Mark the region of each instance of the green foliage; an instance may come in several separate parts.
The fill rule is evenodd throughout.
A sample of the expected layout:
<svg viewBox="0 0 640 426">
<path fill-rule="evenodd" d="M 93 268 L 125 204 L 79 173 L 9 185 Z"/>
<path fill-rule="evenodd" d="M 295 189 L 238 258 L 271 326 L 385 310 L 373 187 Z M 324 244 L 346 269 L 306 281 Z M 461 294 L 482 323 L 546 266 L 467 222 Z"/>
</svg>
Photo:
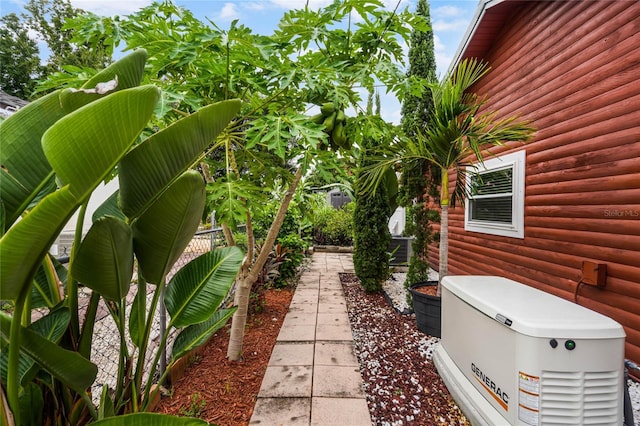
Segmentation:
<svg viewBox="0 0 640 426">
<path fill-rule="evenodd" d="M 0 87 L 6 93 L 24 99 L 29 99 L 35 88 L 37 79 L 41 73 L 39 51 L 36 42 L 29 37 L 28 30 L 20 21 L 17 15 L 9 14 L 0 18 Z"/>
<path fill-rule="evenodd" d="M 90 47 L 81 43 L 72 43 L 73 31 L 67 27 L 67 23 L 84 11 L 74 8 L 69 0 L 31 0 L 24 6 L 27 13 L 23 15 L 29 28 L 37 33 L 41 39 L 45 41 L 51 54 L 48 60 L 46 74 L 62 70 L 63 65 L 69 65 L 79 67 L 88 67 L 96 69 L 105 67 L 110 61 L 111 55 L 106 52 L 104 46 L 104 39 Z"/>
<path fill-rule="evenodd" d="M 289 234 L 278 239 L 278 242 L 274 248 L 277 259 L 282 258 L 281 262 L 279 266 L 279 275 L 274 281 L 275 288 L 281 288 L 288 285 L 288 281 L 296 276 L 298 269 L 301 265 L 305 257 L 305 252 L 308 247 L 307 243 L 300 237 L 296 234 Z"/>
<path fill-rule="evenodd" d="M 391 236 L 388 228 L 389 214 L 388 202 L 384 187 L 380 186 L 378 191 L 370 195 L 357 197 L 354 215 L 354 248 L 353 257 L 355 272 L 365 290 L 369 292 L 379 292 L 390 273 L 389 268 L 390 255 L 389 250 Z"/>
<path fill-rule="evenodd" d="M 275 199 L 264 207 L 255 217 L 253 222 L 255 238 L 260 240 L 265 238 L 271 224 L 274 220 L 279 207 L 279 201 Z M 302 217 L 294 202 L 292 202 L 285 216 L 278 235 L 277 242 L 289 235 L 299 235 L 302 224 Z"/>
<path fill-rule="evenodd" d="M 434 35 L 431 25 L 429 6 L 427 0 L 419 0 L 416 9 L 416 16 L 424 21 L 426 28 L 416 28 L 412 31 L 409 50 L 409 67 L 406 75 L 408 80 L 414 80 L 419 83 L 416 93 L 409 92 L 405 97 L 402 106 L 402 114 L 401 125 L 406 136 L 415 137 L 417 130 L 425 126 L 429 121 L 430 114 L 433 109 L 433 99 L 431 93 L 425 83 L 437 83 L 436 70 L 436 64 L 434 50 Z"/>
<path fill-rule="evenodd" d="M 407 222 L 408 226 L 404 230 L 409 234 L 414 236 L 412 247 L 413 253 L 409 261 L 409 266 L 407 272 L 407 276 L 404 285 L 408 287 L 419 282 L 427 281 L 430 268 L 428 261 L 427 247 L 434 239 L 434 233 L 430 225 L 439 221 L 439 214 L 438 210 L 428 208 L 420 203 L 409 207 L 407 211 L 407 216 L 411 218 Z M 409 293 L 407 293 L 407 299 L 411 304 L 411 298 Z"/>
<path fill-rule="evenodd" d="M 534 128 L 529 122 L 516 116 L 497 119 L 496 112 L 483 109 L 488 99 L 467 91 L 489 72 L 489 67 L 481 61 L 472 58 L 461 61 L 452 73 L 440 83 L 429 85 L 433 98 L 433 108 L 427 127 L 417 131 L 415 138 L 401 138 L 399 142 L 389 147 L 384 156 L 379 156 L 362 171 L 363 182 L 362 193 L 366 194 L 374 192 L 381 184 L 389 170 L 394 170 L 397 164 L 416 161 L 426 161 L 439 171 L 440 202 L 442 214 L 439 254 L 440 258 L 439 275 L 441 280 L 447 274 L 448 264 L 448 207 L 457 197 L 463 201 L 466 194 L 464 175 L 473 172 L 466 167 L 471 156 L 481 164 L 486 147 L 503 145 L 510 142 L 526 142 L 533 136 Z M 451 194 L 449 188 L 449 170 L 455 170 L 455 190 Z"/>
<path fill-rule="evenodd" d="M 353 216 L 356 203 L 350 202 L 338 210 L 327 204 L 315 212 L 314 219 L 313 238 L 314 244 L 321 245 L 326 245 L 349 246 L 353 245 Z"/>
<path fill-rule="evenodd" d="M 235 309 L 220 309 L 240 266 L 242 254 L 236 247 L 211 251 L 193 260 L 166 283 L 166 276 L 193 237 L 205 204 L 205 187 L 201 174 L 190 169 L 240 108 L 239 101 L 227 101 L 203 109 L 140 142 L 139 137 L 152 115 L 160 91 L 150 84 L 138 87 L 144 70 L 146 51 L 135 51 L 91 79 L 81 91 L 60 90 L 35 101 L 0 124 L 0 135 L 3 140 L 1 182 L 3 235 L 0 244 L 0 297 L 13 305 L 13 315 L 0 314 L 0 342 L 2 346 L 2 378 L 10 408 L 20 426 L 36 420 L 30 417 L 35 412 L 19 408 L 36 403 L 43 423 L 53 423 L 66 418 L 70 424 L 82 424 L 105 416 L 146 410 L 160 352 L 153 358 L 150 371 L 143 371 L 154 315 L 166 284 L 164 303 L 171 317 L 166 331 L 160 337 L 160 347 L 164 346 L 171 328 L 178 330 L 171 363 L 205 341 L 229 319 Z M 116 388 L 102 394 L 100 411 L 95 408 L 88 390 L 96 377 L 97 367 L 89 361 L 99 299 L 104 298 L 120 334 Z M 81 232 L 88 200 L 100 182 L 112 174 L 115 167 L 119 170 L 120 196 L 110 196 L 93 217 L 93 224 L 83 241 Z M 80 213 L 68 272 L 51 260 L 47 252 L 64 225 L 78 208 Z M 78 304 L 78 279 L 92 291 L 81 328 Z M 125 314 L 135 258 L 139 268 L 135 297 L 128 322 Z M 50 313 L 30 325 L 31 308 L 46 307 Z M 156 416 L 138 420 L 161 425 L 165 421 Z M 152 302 L 147 301 L 147 284 L 153 283 Z M 112 89 L 103 91 L 91 87 L 103 82 Z M 136 346 L 135 354 L 128 348 Z"/>
<path fill-rule="evenodd" d="M 189 406 L 185 408 L 185 407 L 181 408 L 180 413 L 187 417 L 193 417 L 197 418 L 201 416 L 203 410 L 207 404 L 207 400 L 200 395 L 200 393 L 195 393 L 190 396 L 190 401 Z"/>
<path fill-rule="evenodd" d="M 207 187 L 209 209 L 216 211 L 216 221 L 234 228 L 238 224 L 270 216 L 261 213 L 274 189 L 280 186 L 287 189 L 279 192 L 279 205 L 283 207 L 270 223 L 264 220 L 257 230 L 269 230 L 262 249 L 247 258 L 247 280 L 253 280 L 263 266 L 279 232 L 281 215 L 285 212 L 301 176 L 313 169 L 320 170 L 326 175 L 342 168 L 341 175 L 353 167 L 351 155 L 359 149 L 358 140 L 367 123 L 350 116 L 336 133 L 342 143 L 340 157 L 332 150 L 320 149 L 330 145 L 325 125 L 314 123 L 310 118 L 312 107 L 331 102 L 342 109 L 361 111 L 361 88 L 372 90 L 374 85 L 384 85 L 387 91 L 401 98 L 407 86 L 403 73 L 403 46 L 414 25 L 423 27 L 423 22 L 407 11 L 387 10 L 379 0 L 350 0 L 335 2 L 315 10 L 308 7 L 287 11 L 272 35 L 257 35 L 236 20 L 224 29 L 212 22 L 202 23 L 188 11 L 169 2 L 155 3 L 127 17 L 105 18 L 85 14 L 73 23 L 77 42 L 100 45 L 105 38 L 123 50 L 143 47 L 149 50 L 148 74 L 151 81 L 161 86 L 162 96 L 156 114 L 161 127 L 207 104 L 235 97 L 243 100 L 242 116 L 217 139 L 203 161 L 210 171 Z M 374 127 L 389 141 L 395 133 L 395 129 L 387 125 Z M 302 221 L 294 232 L 299 235 L 307 224 L 301 208 Z M 229 346 L 230 357 L 238 357 L 242 349 Z M 240 284 L 241 301 L 251 283 Z M 246 317 L 241 311 L 233 320 L 235 325 Z M 244 331 L 244 325 L 234 326 L 231 334 Z M 233 336 L 234 345 L 243 338 Z M 295 233 L 288 229 L 279 235 Z"/>
<path fill-rule="evenodd" d="M 369 153 L 374 153 L 387 145 L 384 138 L 384 133 L 372 133 L 370 128 L 367 133 L 363 132 L 361 144 L 365 152 L 360 159 L 359 170 L 355 185 L 357 191 L 354 215 L 354 252 L 353 256 L 355 272 L 365 290 L 371 292 L 379 292 L 390 273 L 389 266 L 391 255 L 389 251 L 391 236 L 388 226 L 390 216 L 396 208 L 397 188 L 397 180 L 394 170 L 389 170 L 381 179 L 381 183 L 374 191 L 364 194 L 360 189 L 362 185 L 361 176 L 363 168 L 370 164 Z M 373 110 L 374 96 L 370 92 L 367 111 L 369 116 L 379 123 L 377 128 L 382 129 L 386 126 L 379 116 L 379 102 L 376 102 L 376 111 Z"/>
<path fill-rule="evenodd" d="M 429 268 L 428 259 L 428 246 L 433 240 L 431 222 L 440 218 L 437 212 L 430 211 L 425 205 L 430 198 L 437 198 L 437 187 L 439 180 L 439 169 L 432 166 L 427 160 L 404 161 L 401 166 L 401 179 L 399 193 L 399 203 L 407 208 L 407 225 L 404 232 L 415 237 L 412 243 L 412 255 L 410 259 L 405 286 L 409 286 L 418 282 L 427 280 Z M 412 32 L 409 53 L 409 68 L 407 72 L 407 78 L 433 83 L 437 81 L 433 34 L 430 16 L 429 5 L 426 0 L 418 0 L 416 14 L 424 19 L 429 28 L 425 31 L 417 29 Z M 402 129 L 407 137 L 414 138 L 420 129 L 428 125 L 434 107 L 432 93 L 427 86 L 423 86 L 418 94 L 410 93 L 405 97 L 402 107 Z"/>
</svg>

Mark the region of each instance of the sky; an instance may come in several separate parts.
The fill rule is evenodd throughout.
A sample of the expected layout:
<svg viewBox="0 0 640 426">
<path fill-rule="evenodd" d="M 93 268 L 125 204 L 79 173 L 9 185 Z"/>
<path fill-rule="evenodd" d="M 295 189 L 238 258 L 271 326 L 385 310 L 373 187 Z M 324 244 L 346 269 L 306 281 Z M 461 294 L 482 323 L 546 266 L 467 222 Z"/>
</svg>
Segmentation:
<svg viewBox="0 0 640 426">
<path fill-rule="evenodd" d="M 286 10 L 304 7 L 307 0 L 174 0 L 175 3 L 192 11 L 196 17 L 205 22 L 206 17 L 222 28 L 227 27 L 235 18 L 258 34 L 271 34 Z M 437 73 L 440 78 L 445 74 L 474 15 L 478 4 L 478 0 L 429 0 L 434 38 Z M 123 15 L 132 13 L 147 5 L 151 4 L 153 0 L 71 0 L 72 6 L 104 16 Z M 397 124 L 400 119 L 400 106 L 395 98 L 382 94 L 381 114 L 384 119 Z M 0 16 L 11 12 L 22 13 L 24 4 L 29 0 L 0 0 Z M 401 0 L 400 10 L 408 7 L 410 11 L 415 11 L 417 0 Z M 326 6 L 333 0 L 308 0 L 310 8 Z M 398 0 L 382 0 L 389 9 L 394 8 Z"/>
</svg>

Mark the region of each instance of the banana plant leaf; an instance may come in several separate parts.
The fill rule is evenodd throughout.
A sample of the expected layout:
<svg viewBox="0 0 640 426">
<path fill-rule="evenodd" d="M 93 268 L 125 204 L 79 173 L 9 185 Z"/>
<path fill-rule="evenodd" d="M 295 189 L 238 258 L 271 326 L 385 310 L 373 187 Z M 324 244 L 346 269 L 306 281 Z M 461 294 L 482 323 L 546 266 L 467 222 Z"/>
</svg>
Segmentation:
<svg viewBox="0 0 640 426">
<path fill-rule="evenodd" d="M 29 328 L 20 327 L 21 341 L 20 352 L 30 357 L 49 373 L 78 393 L 84 393 L 97 377 L 97 367 L 78 353 L 64 349 Z M 0 333 L 4 341 L 9 340 L 12 317 L 0 312 Z"/>
<path fill-rule="evenodd" d="M 0 195 L 6 210 L 6 229 L 13 224 L 35 196 L 39 193 L 45 183 L 51 179 L 53 175 L 52 169 L 45 156 L 41 146 L 41 137 L 48 128 L 66 114 L 59 104 L 59 96 L 62 91 L 56 91 L 29 104 L 5 120 L 0 126 L 0 138 L 2 145 L 0 152 L 0 162 L 3 166 L 0 172 Z"/>
<path fill-rule="evenodd" d="M 119 167 L 120 199 L 122 210 L 132 220 L 141 215 L 176 177 L 192 166 L 197 159 L 214 140 L 219 133 L 223 131 L 230 121 L 238 113 L 241 104 L 239 100 L 228 100 L 204 107 L 195 113 L 178 121 L 160 132 L 156 133 L 134 148 L 122 161 Z"/>
<path fill-rule="evenodd" d="M 49 255 L 50 265 L 48 260 L 44 259 L 35 276 L 31 293 L 31 308 L 53 308 L 59 302 L 61 298 L 60 294 L 53 294 L 53 292 L 60 292 L 58 280 L 64 285 L 66 285 L 67 277 L 67 269 L 57 260 L 53 256 Z M 50 279 L 45 270 L 50 267 L 52 268 L 51 273 L 56 282 L 49 282 Z"/>
<path fill-rule="evenodd" d="M 237 309 L 237 307 L 226 309 L 222 309 L 215 312 L 209 319 L 204 322 L 190 326 L 181 331 L 177 337 L 172 348 L 172 359 L 177 360 L 191 350 L 203 344 L 217 331 L 225 325 Z"/>
<path fill-rule="evenodd" d="M 134 243 L 134 249 L 142 276 L 150 283 L 160 284 L 190 242 L 199 224 L 206 199 L 204 179 L 197 171 L 191 170 L 184 173 L 132 224 Z"/>
<path fill-rule="evenodd" d="M 106 216 L 94 222 L 78 249 L 71 265 L 71 273 L 78 280 L 107 299 L 117 301 L 125 297 L 129 289 L 133 272 L 133 241 L 132 230 L 128 224 L 114 217 Z"/>
<path fill-rule="evenodd" d="M 139 289 L 135 294 L 133 302 L 131 306 L 128 327 L 132 343 L 137 347 L 139 347 L 144 344 L 141 340 L 144 333 L 145 323 L 146 319 L 144 314 L 140 315 L 141 305 L 140 307 L 141 298 L 146 298 L 147 295 Z"/>
<path fill-rule="evenodd" d="M 44 404 L 43 391 L 41 387 L 33 383 L 28 383 L 23 389 L 22 393 L 19 400 L 21 416 L 20 414 L 21 425 L 26 426 L 39 426 L 44 424 L 43 420 Z"/>
<path fill-rule="evenodd" d="M 240 249 L 236 247 L 229 247 L 210 251 L 193 260 L 179 270 L 169 283 L 165 292 L 165 306 L 171 317 L 170 325 L 177 327 L 183 327 L 203 322 L 210 317 L 220 306 L 233 283 L 241 264 L 243 255 Z"/>
<path fill-rule="evenodd" d="M 43 136 L 43 149 L 55 171 L 68 185 L 46 197 L 20 221 L 10 228 L 0 241 L 0 299 L 7 300 L 16 299 L 24 287 L 29 285 L 41 261 L 58 234 L 74 212 L 78 208 L 129 149 L 150 118 L 158 98 L 158 90 L 151 85 L 119 92 L 87 105 L 57 121 Z"/>
<path fill-rule="evenodd" d="M 25 286 L 30 284 L 31 280 L 45 255 L 61 230 L 68 221 L 79 204 L 76 198 L 69 191 L 68 186 L 47 196 L 28 214 L 20 221 L 10 228 L 0 241 L 0 284 L 0 300 L 15 300 Z"/>
<path fill-rule="evenodd" d="M 159 95 L 157 87 L 148 85 L 121 91 L 81 108 L 64 117 L 44 133 L 42 143 L 45 154 L 56 174 L 63 184 L 69 184 L 71 190 L 80 200 L 84 200 L 95 187 L 95 182 L 101 182 L 129 149 L 150 118 Z"/>
<path fill-rule="evenodd" d="M 66 89 L 56 91 L 29 104 L 2 122 L 0 126 L 0 138 L 2 145 L 0 152 L 0 164 L 4 165 L 0 173 L 0 197 L 3 201 L 7 212 L 3 230 L 12 225 L 22 213 L 37 197 L 41 198 L 56 189 L 54 184 L 52 168 L 45 157 L 41 144 L 41 139 L 46 130 L 61 118 L 76 109 L 104 96 L 100 94 L 89 94 Z M 111 80 L 114 75 L 118 75 L 118 86 L 113 90 L 119 90 L 137 85 L 141 81 L 146 55 L 145 51 L 137 51 L 116 62 L 95 76 L 84 85 L 88 87 L 97 83 Z"/>
<path fill-rule="evenodd" d="M 107 216 L 111 216 L 119 219 L 126 223 L 127 218 L 123 213 L 118 204 L 119 194 L 119 190 L 116 190 L 113 194 L 104 201 L 94 212 L 92 216 L 92 221 L 94 222 L 103 217 Z"/>
<path fill-rule="evenodd" d="M 70 320 L 70 314 L 68 308 L 61 308 L 55 310 L 31 324 L 28 328 L 36 332 L 47 339 L 57 344 L 62 337 L 67 327 Z M 20 383 L 25 384 L 31 381 L 33 377 L 37 374 L 39 368 L 35 363 L 32 358 L 24 354 L 20 354 L 18 365 Z M 8 352 L 3 349 L 0 355 L 0 372 L 3 382 L 6 383 L 7 378 L 8 356 Z M 3 342 L 3 346 L 10 343 L 8 342 Z"/>
<path fill-rule="evenodd" d="M 185 417 L 176 417 L 155 413 L 135 413 L 122 416 L 112 417 L 97 421 L 98 422 L 90 423 L 95 426 L 207 426 L 209 423 L 201 419 Z"/>
<path fill-rule="evenodd" d="M 89 79 L 82 87 L 84 89 L 90 89 L 96 87 L 99 83 L 103 83 L 112 80 L 117 77 L 118 81 L 117 89 L 120 90 L 131 88 L 140 85 L 144 74 L 144 69 L 147 57 L 147 52 L 143 49 L 138 49 L 116 61 Z"/>
</svg>

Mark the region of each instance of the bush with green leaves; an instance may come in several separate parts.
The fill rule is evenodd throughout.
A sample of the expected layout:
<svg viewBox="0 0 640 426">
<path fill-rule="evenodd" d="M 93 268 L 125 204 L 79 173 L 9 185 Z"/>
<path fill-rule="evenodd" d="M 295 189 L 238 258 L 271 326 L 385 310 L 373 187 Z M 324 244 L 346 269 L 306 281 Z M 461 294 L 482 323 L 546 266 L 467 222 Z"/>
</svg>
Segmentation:
<svg viewBox="0 0 640 426">
<path fill-rule="evenodd" d="M 283 237 L 279 238 L 274 250 L 278 259 L 280 259 L 279 268 L 279 275 L 274 281 L 274 287 L 279 288 L 287 286 L 289 281 L 297 275 L 298 269 L 301 265 L 305 257 L 305 253 L 309 245 L 296 234 L 290 234 Z"/>
<path fill-rule="evenodd" d="M 369 292 L 377 292 L 382 290 L 382 286 L 388 277 L 390 272 L 389 268 L 390 254 L 389 250 L 391 237 L 388 227 L 388 223 L 390 215 L 389 206 L 385 188 L 381 185 L 375 193 L 364 196 L 358 196 L 354 213 L 354 248 L 353 259 L 355 271 L 363 288 Z"/>
<path fill-rule="evenodd" d="M 274 200 L 274 201 L 267 203 L 265 207 L 253 218 L 253 229 L 256 240 L 261 240 L 265 238 L 270 227 L 276 216 L 280 204 L 279 200 Z M 278 238 L 293 234 L 299 235 L 302 225 L 302 218 L 294 199 L 290 204 L 288 209 L 285 215 L 284 220 L 278 234 Z"/>
<path fill-rule="evenodd" d="M 313 237 L 314 244 L 323 245 L 353 246 L 353 216 L 355 208 L 355 202 L 350 202 L 341 208 L 336 209 L 327 204 L 317 211 L 314 216 Z"/>
</svg>

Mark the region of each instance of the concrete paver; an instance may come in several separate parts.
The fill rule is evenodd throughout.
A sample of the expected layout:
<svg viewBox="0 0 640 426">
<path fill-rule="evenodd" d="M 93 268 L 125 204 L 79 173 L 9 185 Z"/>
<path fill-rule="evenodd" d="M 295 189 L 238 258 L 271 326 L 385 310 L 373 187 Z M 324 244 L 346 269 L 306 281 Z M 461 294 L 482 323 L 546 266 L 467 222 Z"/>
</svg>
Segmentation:
<svg viewBox="0 0 640 426">
<path fill-rule="evenodd" d="M 315 345 L 314 361 L 314 365 L 324 365 L 347 366 L 355 367 L 359 366 L 352 343 L 351 344 L 340 342 L 320 342 Z"/>
<path fill-rule="evenodd" d="M 339 277 L 340 272 L 353 272 L 353 263 L 350 253 L 315 253 L 308 271 L 303 273 L 280 331 L 265 374 L 250 423 L 252 425 L 371 425 L 371 420 L 365 397 L 346 307 L 346 302 Z"/>
<path fill-rule="evenodd" d="M 307 426 L 310 424 L 311 408 L 311 402 L 310 398 L 258 398 L 254 410 L 251 420 L 251 424 L 256 425 L 268 425 Z"/>
<path fill-rule="evenodd" d="M 366 426 L 371 425 L 370 415 L 365 398 L 326 398 L 314 397 L 312 400 L 312 406 L 311 425 L 316 426 L 338 425 L 345 426 Z"/>
<path fill-rule="evenodd" d="M 303 397 L 311 397 L 312 393 L 312 366 L 268 366 L 265 373 L 258 397 L 278 397 L 282 398 Z"/>
</svg>

